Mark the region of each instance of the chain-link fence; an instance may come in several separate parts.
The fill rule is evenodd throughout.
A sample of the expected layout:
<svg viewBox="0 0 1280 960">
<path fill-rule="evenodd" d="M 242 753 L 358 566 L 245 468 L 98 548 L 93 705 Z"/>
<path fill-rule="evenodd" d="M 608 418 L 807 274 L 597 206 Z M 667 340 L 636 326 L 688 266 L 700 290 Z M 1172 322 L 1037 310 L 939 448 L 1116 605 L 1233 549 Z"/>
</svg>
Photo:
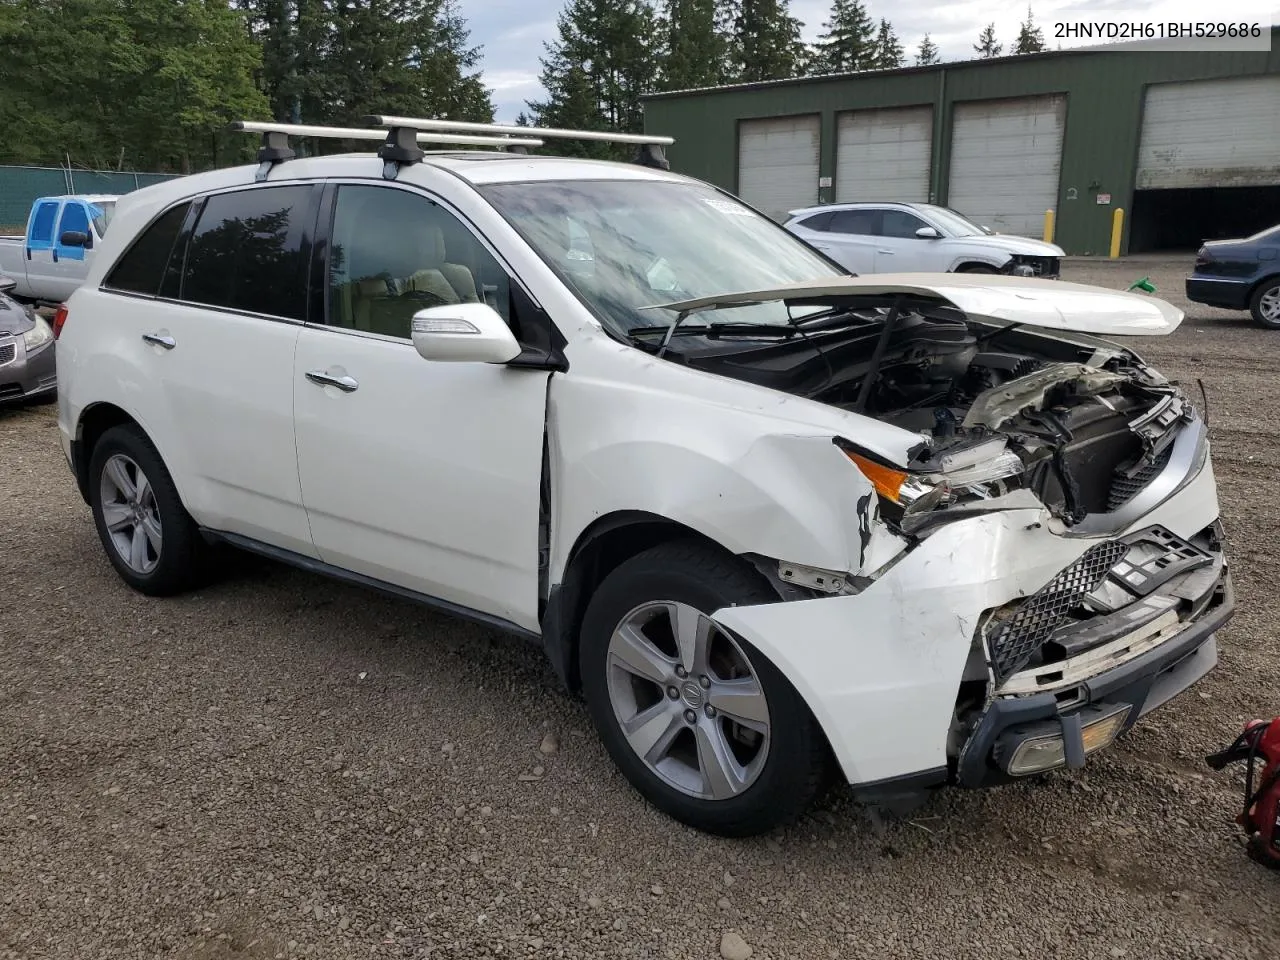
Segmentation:
<svg viewBox="0 0 1280 960">
<path fill-rule="evenodd" d="M 33 202 L 40 197 L 67 194 L 122 194 L 172 178 L 176 175 L 122 171 L 105 171 L 0 165 L 0 228 L 22 230 L 25 226 Z"/>
</svg>

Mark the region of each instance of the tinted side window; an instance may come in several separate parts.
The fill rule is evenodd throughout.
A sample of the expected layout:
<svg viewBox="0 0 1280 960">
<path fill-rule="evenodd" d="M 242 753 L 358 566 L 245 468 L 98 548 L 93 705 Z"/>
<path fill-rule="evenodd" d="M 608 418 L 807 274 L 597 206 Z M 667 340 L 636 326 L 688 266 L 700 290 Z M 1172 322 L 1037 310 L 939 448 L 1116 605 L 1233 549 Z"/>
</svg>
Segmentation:
<svg viewBox="0 0 1280 960">
<path fill-rule="evenodd" d="M 882 235 L 888 237 L 916 239 L 916 231 L 921 228 L 927 226 L 925 222 L 912 214 L 897 210 L 885 210 L 883 214 L 882 227 Z"/>
<path fill-rule="evenodd" d="M 799 225 L 811 230 L 818 231 L 825 231 L 829 229 L 830 222 L 832 218 L 832 213 L 828 212 L 818 214 L 799 221 Z"/>
<path fill-rule="evenodd" d="M 327 322 L 331 325 L 406 338 L 410 337 L 412 314 L 427 307 L 463 302 L 486 302 L 510 322 L 511 310 L 510 280 L 501 265 L 458 219 L 424 196 L 392 188 L 356 185 L 338 188 L 331 233 Z"/>
<path fill-rule="evenodd" d="M 185 301 L 295 319 L 304 319 L 306 304 L 304 266 L 310 250 L 303 245 L 312 188 L 308 185 L 263 188 L 209 196 L 193 230 L 187 252 L 181 297 Z"/>
<path fill-rule="evenodd" d="M 30 247 L 46 247 L 52 245 L 54 222 L 60 204 L 56 201 L 47 201 L 40 204 L 33 218 L 28 239 Z"/>
<path fill-rule="evenodd" d="M 833 232 L 861 235 L 878 235 L 880 212 L 873 210 L 846 210 L 833 213 L 831 222 L 828 229 Z"/>
<path fill-rule="evenodd" d="M 68 231 L 77 231 L 89 233 L 89 222 L 87 213 L 82 203 L 68 202 L 64 207 L 58 230 L 58 237 Z"/>
<path fill-rule="evenodd" d="M 190 203 L 182 203 L 165 212 L 141 233 L 108 275 L 104 283 L 107 288 L 144 294 L 153 296 L 157 294 L 176 239 L 189 209 Z"/>
</svg>

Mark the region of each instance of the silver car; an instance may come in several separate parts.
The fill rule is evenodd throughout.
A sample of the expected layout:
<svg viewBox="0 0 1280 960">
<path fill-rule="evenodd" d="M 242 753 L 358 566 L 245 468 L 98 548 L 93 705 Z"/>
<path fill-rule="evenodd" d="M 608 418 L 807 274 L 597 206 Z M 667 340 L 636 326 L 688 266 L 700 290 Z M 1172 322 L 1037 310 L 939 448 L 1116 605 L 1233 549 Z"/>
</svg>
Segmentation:
<svg viewBox="0 0 1280 960">
<path fill-rule="evenodd" d="M 16 282 L 8 277 L 0 276 L 0 404 L 32 400 L 53 401 L 56 397 L 56 376 L 54 335 L 47 321 L 28 306 L 22 305 L 7 295 Z"/>
</svg>

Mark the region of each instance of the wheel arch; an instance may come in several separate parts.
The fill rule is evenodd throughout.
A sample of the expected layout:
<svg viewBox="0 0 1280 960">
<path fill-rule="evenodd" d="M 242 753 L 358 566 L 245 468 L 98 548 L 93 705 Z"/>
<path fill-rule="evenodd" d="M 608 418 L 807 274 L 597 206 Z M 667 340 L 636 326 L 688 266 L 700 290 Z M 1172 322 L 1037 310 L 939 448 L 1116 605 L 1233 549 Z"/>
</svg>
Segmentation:
<svg viewBox="0 0 1280 960">
<path fill-rule="evenodd" d="M 89 467 L 94 446 L 107 431 L 116 426 L 131 425 L 140 430 L 168 468 L 180 498 L 185 506 L 187 501 L 181 478 L 176 475 L 164 450 L 144 422 L 123 407 L 109 401 L 97 401 L 86 406 L 80 413 L 72 440 L 72 466 L 78 489 L 85 502 L 89 504 Z"/>
<path fill-rule="evenodd" d="M 588 602 L 595 588 L 620 564 L 646 550 L 664 543 L 680 540 L 694 540 L 710 547 L 737 561 L 776 589 L 776 585 L 748 558 L 734 553 L 713 538 L 683 523 L 644 510 L 621 510 L 599 517 L 581 532 L 570 550 L 561 580 L 549 587 L 542 625 L 544 648 L 559 679 L 572 693 L 580 690 L 577 656 L 580 626 Z"/>
</svg>

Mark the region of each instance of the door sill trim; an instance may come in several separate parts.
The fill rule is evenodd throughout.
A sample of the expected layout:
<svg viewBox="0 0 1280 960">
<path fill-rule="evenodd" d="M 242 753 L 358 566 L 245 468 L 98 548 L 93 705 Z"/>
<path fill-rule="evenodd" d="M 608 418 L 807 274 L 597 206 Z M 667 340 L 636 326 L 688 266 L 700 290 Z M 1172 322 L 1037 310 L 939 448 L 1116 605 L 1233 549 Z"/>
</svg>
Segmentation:
<svg viewBox="0 0 1280 960">
<path fill-rule="evenodd" d="M 478 623 L 503 632 L 515 635 L 541 646 L 543 642 L 542 635 L 503 618 L 428 595 L 326 563 L 320 560 L 234 533 L 218 531 L 201 526 L 198 531 L 206 540 L 242 549 L 308 572 L 314 573 L 390 596 L 411 601 L 431 608 L 448 615 Z"/>
</svg>

